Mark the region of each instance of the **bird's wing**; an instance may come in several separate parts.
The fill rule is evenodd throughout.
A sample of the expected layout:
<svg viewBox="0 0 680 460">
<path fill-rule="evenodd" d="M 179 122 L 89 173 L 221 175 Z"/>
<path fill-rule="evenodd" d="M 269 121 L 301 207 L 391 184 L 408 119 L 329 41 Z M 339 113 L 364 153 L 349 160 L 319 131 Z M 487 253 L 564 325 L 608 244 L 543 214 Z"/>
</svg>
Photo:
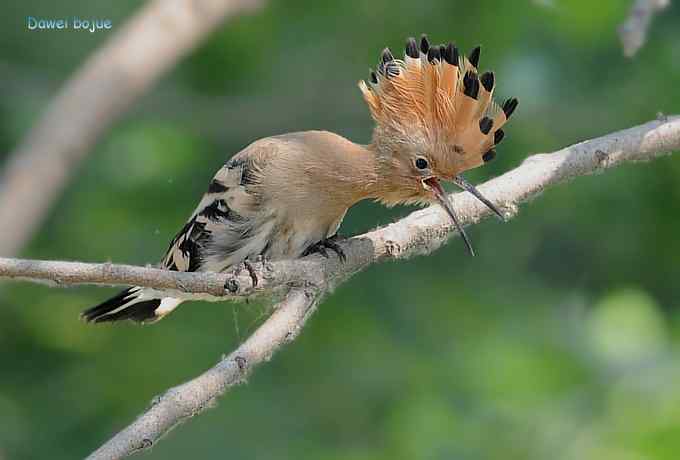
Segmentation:
<svg viewBox="0 0 680 460">
<path fill-rule="evenodd" d="M 258 254 L 262 251 L 253 235 L 259 235 L 265 244 L 269 239 L 271 228 L 263 224 L 262 201 L 258 183 L 260 173 L 259 165 L 265 164 L 269 150 L 254 148 L 255 143 L 235 156 L 220 169 L 214 177 L 196 209 L 188 221 L 171 242 L 161 264 L 163 268 L 176 271 L 195 271 L 204 270 L 219 271 L 234 263 L 240 262 L 253 253 Z M 160 295 L 153 290 L 132 286 L 112 298 L 83 312 L 83 316 L 87 321 L 98 322 L 131 319 L 140 322 L 153 322 L 168 314 L 181 303 L 181 299 Z M 259 229 L 265 229 L 264 235 Z"/>
<path fill-rule="evenodd" d="M 162 261 L 163 268 L 178 271 L 222 270 L 233 263 L 239 262 L 250 254 L 242 255 L 237 252 L 248 244 L 253 233 L 262 224 L 260 216 L 261 201 L 258 190 L 259 170 L 257 163 L 257 156 L 252 154 L 252 145 L 235 156 L 219 170 L 210 183 L 206 192 L 189 220 L 173 239 Z M 234 261 L 234 255 L 242 259 Z"/>
</svg>

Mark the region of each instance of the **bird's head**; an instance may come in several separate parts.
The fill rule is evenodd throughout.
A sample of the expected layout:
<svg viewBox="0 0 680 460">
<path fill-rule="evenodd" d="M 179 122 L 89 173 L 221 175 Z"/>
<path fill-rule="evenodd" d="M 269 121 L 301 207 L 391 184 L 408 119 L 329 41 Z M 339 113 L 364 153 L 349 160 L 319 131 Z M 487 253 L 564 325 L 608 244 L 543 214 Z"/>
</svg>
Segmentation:
<svg viewBox="0 0 680 460">
<path fill-rule="evenodd" d="M 412 38 L 407 40 L 404 60 L 396 60 L 388 49 L 383 50 L 377 71 L 371 71 L 369 82 L 360 81 L 359 85 L 376 124 L 372 146 L 378 158 L 379 173 L 385 185 L 378 199 L 386 204 L 437 202 L 447 211 L 462 235 L 472 254 L 472 248 L 439 181 L 450 181 L 472 194 L 503 219 L 502 213 L 461 176 L 462 172 L 482 165 L 496 157 L 494 148 L 504 137 L 503 126 L 517 107 L 517 99 L 509 99 L 500 107 L 492 99 L 496 79 L 491 71 L 478 76 L 478 68 L 480 47 L 475 48 L 467 57 L 461 56 L 453 44 L 434 46 L 423 36 L 419 44 Z"/>
</svg>

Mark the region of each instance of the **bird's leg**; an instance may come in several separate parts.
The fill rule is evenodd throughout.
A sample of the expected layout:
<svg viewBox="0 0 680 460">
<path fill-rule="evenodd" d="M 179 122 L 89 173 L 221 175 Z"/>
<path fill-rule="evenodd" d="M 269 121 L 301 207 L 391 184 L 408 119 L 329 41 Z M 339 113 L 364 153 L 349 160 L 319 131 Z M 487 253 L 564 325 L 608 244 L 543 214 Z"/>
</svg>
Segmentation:
<svg viewBox="0 0 680 460">
<path fill-rule="evenodd" d="M 328 253 L 327 249 L 331 250 L 337 254 L 341 262 L 346 262 L 346 256 L 344 252 L 340 246 L 335 242 L 340 239 L 337 234 L 336 234 L 328 238 L 312 245 L 306 249 L 302 255 L 303 256 L 309 255 L 313 253 L 320 253 L 323 257 L 328 258 Z"/>
<path fill-rule="evenodd" d="M 257 286 L 259 281 L 255 269 L 252 264 L 248 259 L 244 259 L 242 263 L 243 267 L 247 270 L 251 278 L 253 284 L 253 288 Z"/>
</svg>

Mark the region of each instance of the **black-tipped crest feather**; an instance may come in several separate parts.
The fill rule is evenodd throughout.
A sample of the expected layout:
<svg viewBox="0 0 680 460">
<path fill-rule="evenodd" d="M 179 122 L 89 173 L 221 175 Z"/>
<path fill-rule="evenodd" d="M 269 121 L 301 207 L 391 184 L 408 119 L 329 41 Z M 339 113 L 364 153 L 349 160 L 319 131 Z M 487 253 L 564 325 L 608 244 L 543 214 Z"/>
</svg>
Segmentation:
<svg viewBox="0 0 680 460">
<path fill-rule="evenodd" d="M 458 66 L 458 51 L 452 42 L 449 42 L 445 49 L 443 53 L 443 57 L 446 62 L 451 65 Z"/>
<path fill-rule="evenodd" d="M 476 73 L 471 70 L 466 72 L 463 80 L 464 90 L 464 94 L 475 99 L 477 99 L 479 91 L 479 81 Z"/>
<path fill-rule="evenodd" d="M 436 60 L 440 60 L 440 51 L 438 47 L 431 47 L 427 53 L 427 57 L 429 62 L 432 63 Z"/>
<path fill-rule="evenodd" d="M 494 145 L 496 145 L 500 144 L 503 139 L 505 134 L 503 130 L 502 129 L 498 129 L 494 134 Z"/>
<path fill-rule="evenodd" d="M 374 118 L 379 126 L 373 139 L 379 150 L 383 141 L 386 151 L 394 152 L 395 142 L 399 145 L 417 140 L 424 141 L 425 153 L 435 157 L 440 178 L 448 177 L 479 166 L 495 157 L 493 147 L 503 140 L 504 133 L 502 128 L 516 109 L 518 101 L 514 98 L 509 99 L 499 106 L 493 99 L 497 84 L 496 76 L 492 71 L 478 72 L 481 50 L 479 46 L 472 49 L 467 57 L 460 54 L 458 49 L 451 41 L 445 45 L 432 45 L 424 33 L 419 41 L 413 38 L 406 39 L 404 61 L 395 60 L 386 48 L 381 54 L 377 84 L 372 74 L 371 83 L 378 86 L 373 92 L 364 81 L 359 83 Z"/>
<path fill-rule="evenodd" d="M 419 52 L 418 45 L 414 37 L 409 37 L 406 42 L 405 51 L 406 55 L 414 59 L 419 57 Z"/>
<path fill-rule="evenodd" d="M 473 48 L 468 57 L 469 62 L 476 68 L 478 68 L 479 64 L 481 48 L 481 46 L 476 46 L 478 47 Z"/>
<path fill-rule="evenodd" d="M 389 48 L 385 48 L 382 52 L 381 54 L 381 58 L 383 63 L 387 63 L 394 60 L 394 58 Z"/>
<path fill-rule="evenodd" d="M 513 114 L 517 107 L 519 102 L 517 98 L 511 98 L 507 100 L 506 100 L 502 107 L 503 110 L 505 114 L 506 118 L 511 118 L 509 117 Z"/>
<path fill-rule="evenodd" d="M 427 54 L 429 50 L 430 46 L 426 33 L 421 35 L 420 46 L 420 50 L 423 54 Z"/>
<path fill-rule="evenodd" d="M 484 116 L 479 122 L 480 131 L 485 135 L 489 134 L 490 131 L 493 125 L 493 120 L 488 117 Z"/>
<path fill-rule="evenodd" d="M 491 92 L 494 86 L 495 80 L 495 76 L 493 72 L 486 72 L 480 76 L 480 81 L 482 85 L 486 91 Z"/>
</svg>

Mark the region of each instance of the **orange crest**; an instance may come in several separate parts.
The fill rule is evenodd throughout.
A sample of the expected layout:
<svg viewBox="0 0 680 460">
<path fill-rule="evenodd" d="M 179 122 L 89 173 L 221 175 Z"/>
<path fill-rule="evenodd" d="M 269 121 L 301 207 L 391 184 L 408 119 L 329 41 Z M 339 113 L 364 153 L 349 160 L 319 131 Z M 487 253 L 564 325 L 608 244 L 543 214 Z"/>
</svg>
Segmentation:
<svg viewBox="0 0 680 460">
<path fill-rule="evenodd" d="M 436 167 L 444 176 L 452 177 L 465 170 L 477 167 L 491 160 L 495 155 L 494 147 L 503 139 L 504 133 L 502 128 L 517 107 L 518 101 L 514 98 L 508 99 L 501 107 L 493 101 L 495 78 L 491 71 L 478 75 L 480 48 L 474 48 L 468 57 L 461 56 L 454 44 L 431 46 L 424 34 L 419 47 L 413 37 L 407 40 L 404 60 L 395 60 L 388 48 L 383 51 L 377 72 L 371 71 L 370 82 L 360 81 L 359 86 L 377 125 L 374 141 L 380 150 L 380 143 L 393 143 L 396 137 L 401 144 L 411 142 L 415 139 L 426 148 Z"/>
</svg>

